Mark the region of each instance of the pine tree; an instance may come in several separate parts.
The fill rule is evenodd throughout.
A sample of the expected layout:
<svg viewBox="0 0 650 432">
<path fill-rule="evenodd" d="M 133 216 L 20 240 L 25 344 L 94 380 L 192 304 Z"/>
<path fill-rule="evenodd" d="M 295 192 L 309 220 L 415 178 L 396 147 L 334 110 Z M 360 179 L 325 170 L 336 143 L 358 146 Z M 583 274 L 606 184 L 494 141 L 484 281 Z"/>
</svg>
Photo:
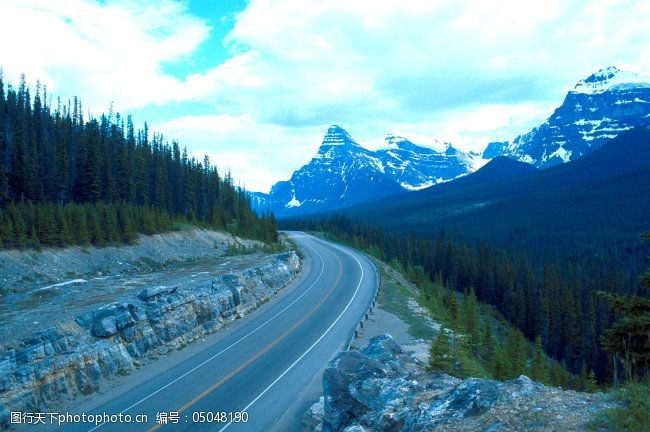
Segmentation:
<svg viewBox="0 0 650 432">
<path fill-rule="evenodd" d="M 541 337 L 537 336 L 535 340 L 535 346 L 533 349 L 533 354 L 531 364 L 531 368 L 530 375 L 533 380 L 544 383 L 547 383 L 549 380 L 547 363 L 544 357 L 543 350 L 541 343 Z"/>
<path fill-rule="evenodd" d="M 42 250 L 41 249 L 41 244 L 37 233 L 37 229 L 35 225 L 32 225 L 30 229 L 30 233 L 29 244 L 32 248 L 38 251 Z"/>
<path fill-rule="evenodd" d="M 9 213 L 13 227 L 14 232 L 13 239 L 13 244 L 19 248 L 23 248 L 28 245 L 27 230 L 23 216 L 16 206 L 12 204 L 9 208 Z"/>
<path fill-rule="evenodd" d="M 71 232 L 70 228 L 71 218 L 70 212 L 65 209 L 63 209 L 57 205 L 55 208 L 55 219 L 58 231 L 57 242 L 58 246 L 63 247 L 74 244 L 74 237 Z"/>
<path fill-rule="evenodd" d="M 91 244 L 101 247 L 105 244 L 97 213 L 96 207 L 86 206 L 86 216 L 88 223 L 88 233 Z"/>
<path fill-rule="evenodd" d="M 491 367 L 494 378 L 498 380 L 504 380 L 508 379 L 512 377 L 510 364 L 506 353 L 504 347 L 499 342 L 495 347 L 494 355 L 492 357 Z"/>
<path fill-rule="evenodd" d="M 40 205 L 36 207 L 37 221 L 37 234 L 41 243 L 46 246 L 54 246 L 57 242 L 57 228 L 54 217 L 52 206 L 46 205 Z"/>
<path fill-rule="evenodd" d="M 469 345 L 473 353 L 477 354 L 481 348 L 480 315 L 478 307 L 478 300 L 477 300 L 474 288 L 472 287 L 468 295 L 465 295 L 463 301 L 463 325 L 469 339 Z"/>
<path fill-rule="evenodd" d="M 452 340 L 452 355 L 454 363 L 454 367 L 459 370 L 460 366 L 458 360 L 458 342 L 459 320 L 459 310 L 457 301 L 455 293 L 451 292 L 448 298 L 448 309 L 450 316 L 451 320 Z"/>
<path fill-rule="evenodd" d="M 12 232 L 8 230 L 7 223 L 7 218 L 3 211 L 1 206 L 0 209 L 0 248 L 4 248 L 9 239 L 12 234 Z M 0 77 L 1 79 L 1 74 Z M 1 86 L 1 81 L 0 84 Z"/>
<path fill-rule="evenodd" d="M 496 343 L 493 335 L 492 326 L 489 322 L 485 322 L 483 326 L 482 337 L 483 341 L 481 345 L 482 345 L 483 349 L 483 353 L 482 357 L 484 361 L 490 363 L 492 362 L 496 347 Z"/>
<path fill-rule="evenodd" d="M 133 216 L 129 208 L 125 205 L 121 205 L 118 209 L 118 224 L 120 228 L 121 235 L 122 241 L 128 244 L 134 244 L 137 239 L 137 234 L 136 230 L 135 223 Z"/>
<path fill-rule="evenodd" d="M 598 391 L 598 385 L 596 379 L 595 374 L 596 373 L 592 370 L 591 369 L 587 377 L 586 384 L 586 391 L 592 393 Z"/>
<path fill-rule="evenodd" d="M 156 226 L 155 215 L 153 211 L 148 207 L 143 208 L 142 225 L 142 230 L 145 234 L 149 235 L 153 235 L 156 231 Z"/>
<path fill-rule="evenodd" d="M 128 116 L 126 124 L 120 115 L 112 113 L 84 121 L 82 103 L 76 98 L 66 104 L 58 100 L 53 113 L 48 105 L 46 89 L 38 83 L 33 101 L 23 75 L 17 91 L 8 86 L 6 93 L 4 79 L 0 72 L 0 209 L 6 210 L 9 215 L 1 230 L 10 227 L 11 235 L 2 234 L 0 247 L 26 247 L 38 244 L 64 246 L 72 243 L 89 244 L 91 234 L 93 243 L 135 241 L 138 232 L 154 233 L 173 229 L 175 219 L 188 219 L 193 223 L 228 229 L 237 234 L 251 236 L 269 243 L 277 242 L 277 225 L 273 215 L 258 216 L 251 209 L 248 194 L 234 184 L 229 174 L 222 180 L 215 167 L 206 157 L 201 164 L 194 158 L 188 158 L 186 149 L 181 155 L 178 143 L 166 144 L 161 134 L 151 133 L 146 122 L 143 130 L 136 132 L 132 119 Z M 83 206 L 87 214 L 84 223 L 76 206 Z M 126 205 L 121 221 L 117 214 L 117 206 Z M 381 257 L 381 250 L 374 244 L 377 255 Z"/>
<path fill-rule="evenodd" d="M 436 371 L 441 371 L 450 374 L 455 374 L 455 361 L 451 351 L 451 347 L 449 341 L 449 337 L 443 328 L 441 327 L 431 345 L 429 353 L 429 370 Z"/>
<path fill-rule="evenodd" d="M 77 244 L 85 246 L 89 245 L 90 243 L 86 213 L 82 206 L 74 205 L 71 208 L 71 216 L 72 222 L 71 226 L 74 237 Z"/>
</svg>

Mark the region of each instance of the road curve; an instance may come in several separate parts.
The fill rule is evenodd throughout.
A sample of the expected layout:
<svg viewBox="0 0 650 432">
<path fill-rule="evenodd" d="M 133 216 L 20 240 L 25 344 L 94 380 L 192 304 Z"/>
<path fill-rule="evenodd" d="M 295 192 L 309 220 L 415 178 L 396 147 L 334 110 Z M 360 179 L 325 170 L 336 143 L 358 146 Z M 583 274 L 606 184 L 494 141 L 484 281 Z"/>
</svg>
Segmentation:
<svg viewBox="0 0 650 432">
<path fill-rule="evenodd" d="M 298 232 L 291 232 L 289 236 L 298 243 L 311 262 L 308 274 L 288 292 L 244 318 L 241 323 L 192 349 L 192 353 L 180 361 L 168 362 L 168 367 L 159 367 L 155 374 L 143 379 L 134 378 L 138 385 L 129 384 L 129 380 L 95 399 L 78 407 L 72 413 L 120 415 L 147 415 L 148 423 L 66 424 L 55 430 L 83 431 L 232 431 L 300 430 L 300 413 L 320 389 L 320 377 L 328 361 L 346 346 L 358 322 L 366 311 L 378 286 L 378 276 L 375 268 L 368 258 L 354 250 Z M 157 413 L 178 413 L 178 423 L 157 424 Z M 247 422 L 231 422 L 246 411 Z M 155 368 L 157 362 L 147 367 Z"/>
</svg>

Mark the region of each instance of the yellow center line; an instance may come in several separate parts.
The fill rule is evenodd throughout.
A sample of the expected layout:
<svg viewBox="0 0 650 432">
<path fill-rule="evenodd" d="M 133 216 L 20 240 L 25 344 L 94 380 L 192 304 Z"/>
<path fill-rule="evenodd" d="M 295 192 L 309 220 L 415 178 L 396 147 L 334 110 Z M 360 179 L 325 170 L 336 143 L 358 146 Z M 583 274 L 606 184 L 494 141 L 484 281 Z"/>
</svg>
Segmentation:
<svg viewBox="0 0 650 432">
<path fill-rule="evenodd" d="M 181 413 L 221 386 L 242 370 L 248 366 L 284 339 L 294 331 L 318 310 L 333 293 L 342 278 L 343 272 L 343 266 L 339 257 L 335 255 L 339 265 L 339 272 L 336 280 L 325 296 L 320 301 L 311 311 L 284 333 L 237 368 L 224 377 L 219 381 L 190 401 L 174 412 Z M 147 431 L 152 432 L 157 430 L 165 424 L 158 424 Z"/>
</svg>

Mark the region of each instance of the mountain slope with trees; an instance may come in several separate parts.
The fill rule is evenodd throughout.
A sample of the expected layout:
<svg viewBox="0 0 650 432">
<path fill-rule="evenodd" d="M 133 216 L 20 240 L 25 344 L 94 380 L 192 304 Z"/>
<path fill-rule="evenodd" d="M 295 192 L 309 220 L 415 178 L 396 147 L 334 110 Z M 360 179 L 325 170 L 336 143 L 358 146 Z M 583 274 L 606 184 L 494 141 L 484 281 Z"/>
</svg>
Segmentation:
<svg viewBox="0 0 650 432">
<path fill-rule="evenodd" d="M 643 216 L 647 209 L 648 177 L 650 170 L 650 129 L 641 127 L 623 133 L 598 150 L 578 160 L 543 170 L 522 169 L 521 162 L 500 158 L 493 160 L 475 173 L 448 183 L 345 210 L 349 214 L 359 215 L 377 222 L 392 230 L 402 232 L 414 231 L 434 233 L 444 226 L 448 229 L 456 228 L 469 236 L 490 239 L 519 236 L 523 224 L 531 228 L 530 217 L 543 214 L 545 220 L 535 225 L 539 230 L 557 238 L 578 232 L 594 233 L 596 220 L 602 226 L 597 228 L 620 234 L 630 234 L 636 237 L 644 229 Z M 625 212 L 619 224 L 607 223 L 616 211 Z M 591 214 L 596 217 L 580 218 L 582 213 Z M 553 217 L 546 217 L 550 211 L 558 214 Z M 571 201 L 580 198 L 581 205 Z M 637 202 L 632 207 L 628 201 Z M 597 207 L 608 206 L 609 210 Z M 613 205 L 620 200 L 620 205 Z"/>
<path fill-rule="evenodd" d="M 404 268 L 421 269 L 422 275 L 459 292 L 474 290 L 477 299 L 494 306 L 531 341 L 539 338 L 539 343 L 549 355 L 575 374 L 586 376 L 593 370 L 600 383 L 611 383 L 615 373 L 612 358 L 600 345 L 600 338 L 612 322 L 612 312 L 606 300 L 597 294 L 601 291 L 627 296 L 639 291 L 638 272 L 633 272 L 625 255 L 614 256 L 604 261 L 587 255 L 570 262 L 552 257 L 548 250 L 523 250 L 497 246 L 484 242 L 463 241 L 450 237 L 442 231 L 436 235 L 394 234 L 376 225 L 359 222 L 344 216 L 334 216 L 300 220 L 282 220 L 283 228 L 323 231 L 386 262 L 395 262 Z M 626 252 L 629 257 L 647 256 L 647 249 L 640 248 Z"/>
<path fill-rule="evenodd" d="M 76 98 L 66 104 L 59 99 L 55 107 L 49 106 L 47 89 L 37 84 L 33 97 L 22 76 L 18 89 L 5 85 L 0 74 L 0 247 L 11 248 L 89 244 L 100 245 L 134 241 L 138 233 L 151 234 L 172 229 L 176 224 L 186 222 L 227 230 L 236 234 L 271 242 L 278 240 L 273 215 L 259 216 L 251 210 L 248 193 L 235 185 L 229 174 L 222 176 L 206 157 L 201 161 L 189 156 L 176 141 L 166 142 L 162 135 L 150 131 L 147 124 L 137 131 L 130 116 L 125 118 L 111 111 L 98 117 L 84 119 L 82 102 Z"/>
</svg>

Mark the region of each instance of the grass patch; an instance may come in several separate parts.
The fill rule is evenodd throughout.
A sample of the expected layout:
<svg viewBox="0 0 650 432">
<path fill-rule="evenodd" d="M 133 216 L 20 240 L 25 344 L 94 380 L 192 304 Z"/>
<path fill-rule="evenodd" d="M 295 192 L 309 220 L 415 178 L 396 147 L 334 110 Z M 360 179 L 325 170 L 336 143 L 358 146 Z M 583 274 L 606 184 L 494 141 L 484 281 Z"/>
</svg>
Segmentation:
<svg viewBox="0 0 650 432">
<path fill-rule="evenodd" d="M 411 289 L 407 288 L 393 273 L 392 271 L 387 269 L 381 264 L 379 264 L 381 275 L 382 284 L 377 299 L 381 304 L 381 308 L 397 316 L 409 326 L 408 332 L 415 338 L 419 338 L 428 340 L 432 340 L 436 333 L 430 326 L 427 320 L 423 317 L 414 313 L 408 306 L 408 299 L 410 298 L 416 301 L 418 294 Z"/>
<path fill-rule="evenodd" d="M 589 425 L 589 429 L 595 431 L 606 429 L 615 432 L 631 431 L 638 432 L 650 432 L 650 381 L 647 377 L 643 382 L 637 383 L 629 383 L 617 390 L 611 393 L 612 402 L 617 402 L 618 406 L 603 411 L 597 414 L 593 421 Z"/>
<path fill-rule="evenodd" d="M 276 254 L 286 252 L 290 250 L 289 244 L 280 241 L 272 244 L 261 243 L 263 244 L 257 243 L 250 245 L 245 245 L 237 242 L 229 243 L 223 255 L 227 257 L 234 256 L 249 255 L 258 253 L 271 254 Z"/>
</svg>

